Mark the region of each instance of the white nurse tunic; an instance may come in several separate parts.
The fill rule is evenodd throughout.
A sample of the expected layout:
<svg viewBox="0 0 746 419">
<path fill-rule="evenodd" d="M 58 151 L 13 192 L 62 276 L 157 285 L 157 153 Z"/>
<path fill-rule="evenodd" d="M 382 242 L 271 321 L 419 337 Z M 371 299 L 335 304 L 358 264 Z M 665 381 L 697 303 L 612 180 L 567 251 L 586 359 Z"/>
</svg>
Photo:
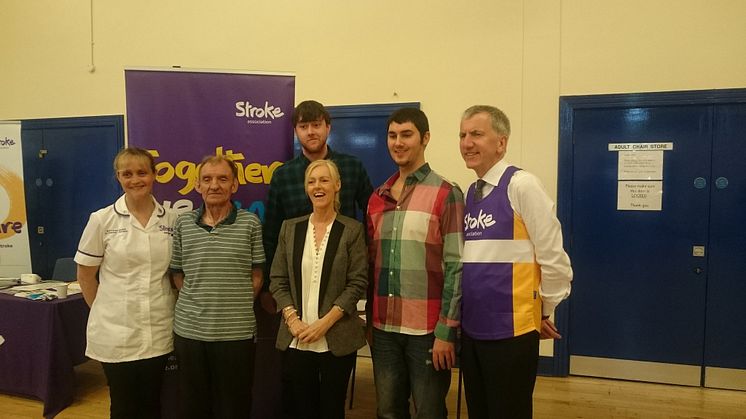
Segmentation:
<svg viewBox="0 0 746 419">
<path fill-rule="evenodd" d="M 176 214 L 166 210 L 154 200 L 155 208 L 146 226 L 142 226 L 129 212 L 123 195 L 114 204 L 92 213 L 81 238 L 75 258 L 76 263 L 87 266 L 99 266 L 99 287 L 89 315 L 87 327 L 87 356 L 103 362 L 123 362 L 150 358 L 169 353 L 173 350 L 173 325 L 175 294 L 171 287 L 167 271 L 170 262 L 173 230 Z"/>
</svg>

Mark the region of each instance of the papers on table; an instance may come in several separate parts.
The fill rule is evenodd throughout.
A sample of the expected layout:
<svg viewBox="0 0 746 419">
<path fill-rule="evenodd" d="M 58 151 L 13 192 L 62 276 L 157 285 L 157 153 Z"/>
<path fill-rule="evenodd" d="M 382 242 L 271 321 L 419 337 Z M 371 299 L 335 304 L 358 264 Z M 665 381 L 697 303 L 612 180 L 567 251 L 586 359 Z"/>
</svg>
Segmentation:
<svg viewBox="0 0 746 419">
<path fill-rule="evenodd" d="M 20 284 L 20 279 L 18 278 L 0 277 L 0 290 L 14 286 Z"/>
<path fill-rule="evenodd" d="M 56 287 L 63 285 L 68 285 L 67 295 L 79 293 L 81 292 L 79 284 L 77 282 L 69 283 L 62 281 L 43 281 L 37 284 L 19 285 L 1 290 L 0 292 L 27 299 L 44 301 L 51 300 L 58 298 Z"/>
</svg>

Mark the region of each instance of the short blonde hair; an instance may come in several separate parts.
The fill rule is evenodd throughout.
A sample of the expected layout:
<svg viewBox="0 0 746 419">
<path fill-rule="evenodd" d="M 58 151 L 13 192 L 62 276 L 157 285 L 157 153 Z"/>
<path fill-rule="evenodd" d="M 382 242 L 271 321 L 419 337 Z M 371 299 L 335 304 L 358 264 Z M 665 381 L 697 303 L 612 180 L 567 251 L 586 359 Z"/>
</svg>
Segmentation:
<svg viewBox="0 0 746 419">
<path fill-rule="evenodd" d="M 341 188 L 341 182 L 339 171 L 336 165 L 333 161 L 324 159 L 319 159 L 321 160 L 316 160 L 310 163 L 305 172 L 304 179 L 304 189 L 308 182 L 309 177 L 311 172 L 318 167 L 323 166 L 328 167 L 332 180 L 336 183 L 340 184 Z M 339 191 L 335 191 L 334 202 L 334 208 L 336 212 L 339 212 L 341 205 L 340 200 L 340 196 L 341 189 Z"/>
</svg>

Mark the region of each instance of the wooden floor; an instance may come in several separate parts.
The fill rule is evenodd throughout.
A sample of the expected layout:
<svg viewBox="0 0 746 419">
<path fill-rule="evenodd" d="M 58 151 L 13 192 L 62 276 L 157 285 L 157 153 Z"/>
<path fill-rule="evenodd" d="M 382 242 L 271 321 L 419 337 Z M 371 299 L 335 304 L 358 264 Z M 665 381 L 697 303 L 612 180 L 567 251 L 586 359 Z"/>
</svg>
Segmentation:
<svg viewBox="0 0 746 419">
<path fill-rule="evenodd" d="M 534 395 L 535 418 L 561 419 L 566 418 L 724 418 L 746 418 L 746 392 L 663 385 L 580 377 L 554 378 L 539 377 Z M 67 419 L 108 418 L 108 391 L 100 364 L 94 361 L 90 361 L 76 368 L 76 401 L 56 418 Z M 375 417 L 375 396 L 370 358 L 359 358 L 353 409 L 348 410 L 347 419 L 370 419 Z M 0 419 L 41 418 L 42 404 L 38 401 L 0 394 Z M 456 418 L 457 388 L 457 374 L 455 371 L 448 399 L 449 417 Z M 461 417 L 468 418 L 464 401 Z"/>
</svg>

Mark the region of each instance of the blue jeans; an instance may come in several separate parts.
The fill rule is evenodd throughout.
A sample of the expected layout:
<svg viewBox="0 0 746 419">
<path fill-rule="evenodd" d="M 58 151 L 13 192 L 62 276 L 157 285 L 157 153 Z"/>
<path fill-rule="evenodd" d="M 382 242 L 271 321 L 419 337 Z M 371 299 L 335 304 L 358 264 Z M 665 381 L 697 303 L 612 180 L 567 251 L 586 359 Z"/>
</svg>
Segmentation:
<svg viewBox="0 0 746 419">
<path fill-rule="evenodd" d="M 451 378 L 451 370 L 435 371 L 432 361 L 433 334 L 418 336 L 383 331 L 373 328 L 373 344 L 371 350 L 377 399 L 377 417 L 383 419 L 400 419 L 409 418 L 409 398 L 411 393 L 415 408 L 415 417 L 419 419 L 447 419 L 447 412 L 445 400 L 449 389 Z"/>
</svg>

